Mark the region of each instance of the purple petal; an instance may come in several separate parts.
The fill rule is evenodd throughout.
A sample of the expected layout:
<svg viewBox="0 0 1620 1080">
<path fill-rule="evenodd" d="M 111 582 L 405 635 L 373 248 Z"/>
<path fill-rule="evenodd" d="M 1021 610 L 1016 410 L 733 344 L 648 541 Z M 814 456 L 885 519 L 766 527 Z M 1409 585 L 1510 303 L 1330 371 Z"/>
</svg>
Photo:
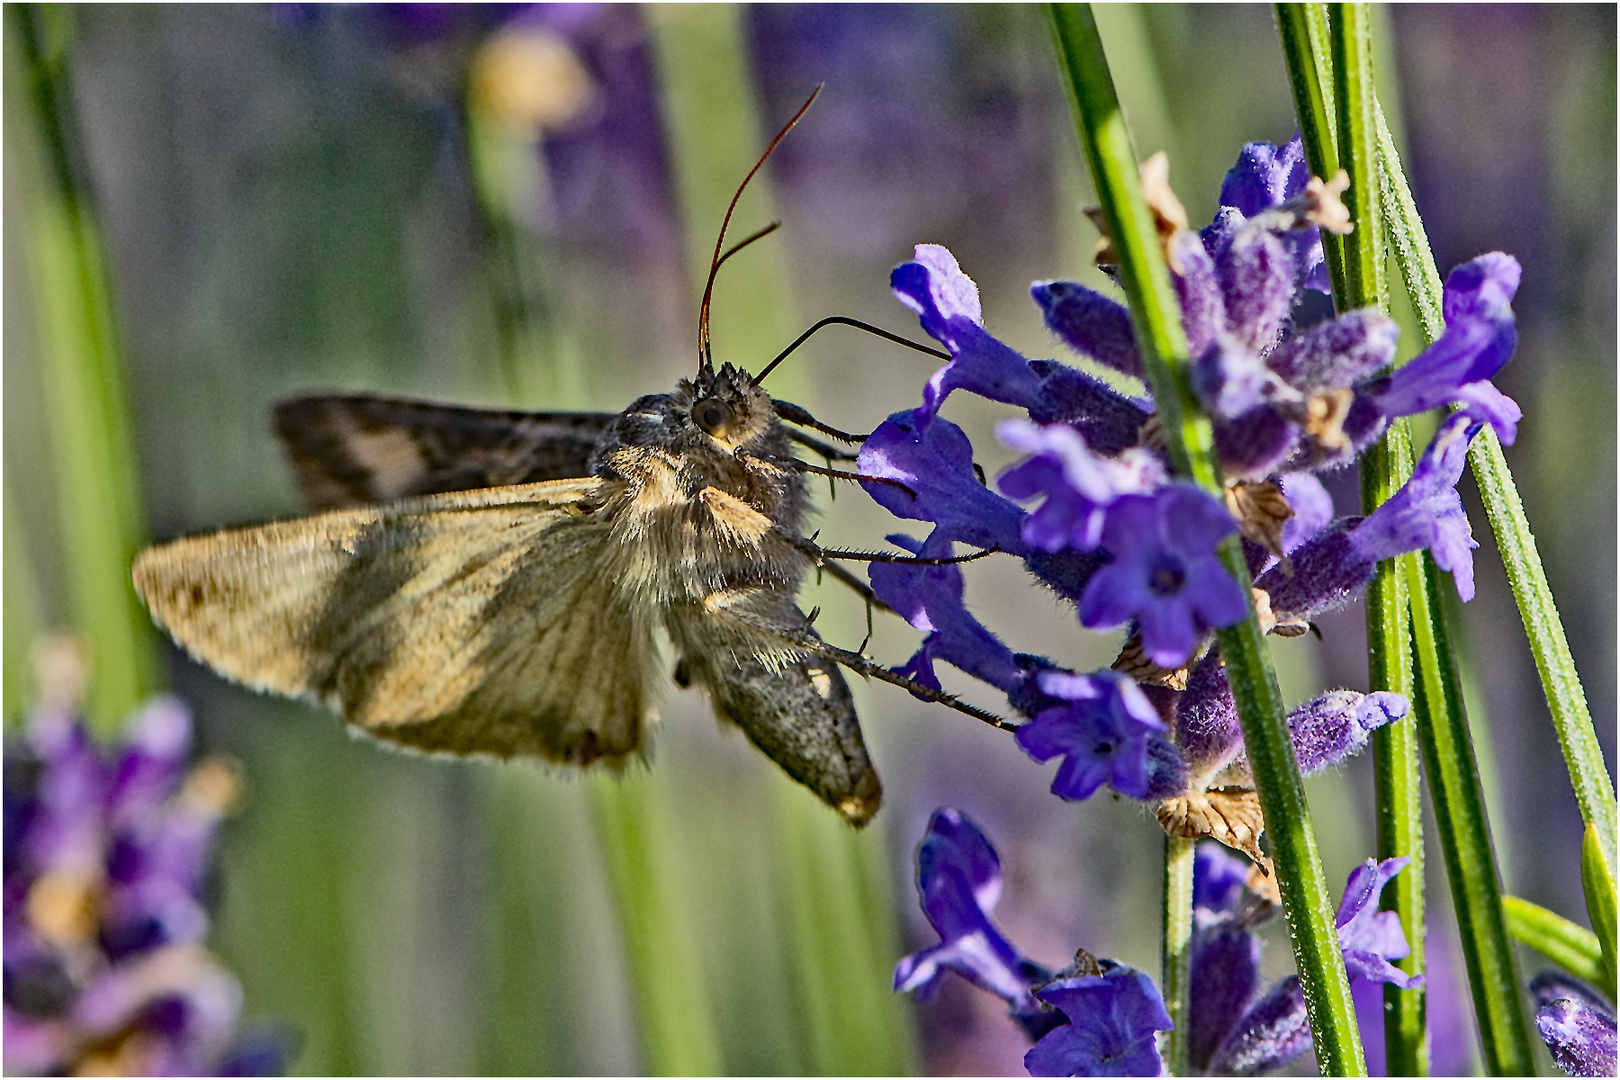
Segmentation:
<svg viewBox="0 0 1620 1080">
<path fill-rule="evenodd" d="M 1053 1029 L 1025 1055 L 1024 1065 L 1032 1076 L 1158 1076 L 1164 1068 L 1155 1044 L 1155 1031 L 1172 1029 L 1174 1025 L 1151 978 L 1133 968 L 1118 965 L 1102 975 L 1061 980 L 1050 984 L 1037 993 L 1041 999 L 1065 1012 L 1071 1023 Z"/>
</svg>

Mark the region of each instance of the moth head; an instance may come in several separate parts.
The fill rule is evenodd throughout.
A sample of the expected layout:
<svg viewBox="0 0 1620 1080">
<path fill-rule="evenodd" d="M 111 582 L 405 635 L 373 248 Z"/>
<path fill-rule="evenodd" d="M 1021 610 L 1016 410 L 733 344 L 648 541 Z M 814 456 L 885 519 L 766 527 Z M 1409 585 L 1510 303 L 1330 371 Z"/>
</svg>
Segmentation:
<svg viewBox="0 0 1620 1080">
<path fill-rule="evenodd" d="M 702 376 L 691 385 L 692 402 L 689 413 L 692 424 L 702 433 L 728 449 L 733 450 L 748 445 L 767 432 L 775 414 L 768 395 L 756 386 L 751 378 L 727 363 L 716 373 Z"/>
</svg>

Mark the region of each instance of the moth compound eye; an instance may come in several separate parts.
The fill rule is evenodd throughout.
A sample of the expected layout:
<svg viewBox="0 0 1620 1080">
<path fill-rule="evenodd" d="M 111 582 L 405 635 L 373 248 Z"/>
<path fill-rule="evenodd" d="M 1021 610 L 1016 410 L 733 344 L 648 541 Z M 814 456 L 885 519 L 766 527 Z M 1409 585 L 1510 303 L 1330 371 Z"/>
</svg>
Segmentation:
<svg viewBox="0 0 1620 1080">
<path fill-rule="evenodd" d="M 723 436 L 732 425 L 735 414 L 731 406 L 725 402 L 714 398 L 707 398 L 699 401 L 694 405 L 691 415 L 695 423 L 711 436 Z"/>
</svg>

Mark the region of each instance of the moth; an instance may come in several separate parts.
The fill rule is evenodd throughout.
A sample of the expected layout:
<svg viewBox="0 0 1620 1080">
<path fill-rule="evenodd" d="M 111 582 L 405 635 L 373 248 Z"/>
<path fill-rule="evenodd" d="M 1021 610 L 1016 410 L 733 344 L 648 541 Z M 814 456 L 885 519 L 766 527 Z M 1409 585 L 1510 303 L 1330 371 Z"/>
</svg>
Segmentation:
<svg viewBox="0 0 1620 1080">
<path fill-rule="evenodd" d="M 706 687 L 718 719 L 736 726 L 784 771 L 857 827 L 878 811 L 882 793 L 840 665 L 921 690 L 862 656 L 823 642 L 795 600 L 801 581 L 823 553 L 804 536 L 807 471 L 818 471 L 795 457 L 794 440 L 824 446 L 784 426 L 783 415 L 805 423 L 804 410 L 772 400 L 753 376 L 709 359 L 706 316 L 715 272 L 725 258 L 718 243 L 699 319 L 699 368 L 672 393 L 643 396 L 618 415 L 506 412 L 345 393 L 294 398 L 278 405 L 275 422 L 315 516 L 183 538 L 148 548 L 133 563 L 134 586 L 157 623 L 191 655 L 223 676 L 257 690 L 313 700 L 335 709 L 354 730 L 419 751 L 617 767 L 642 750 L 660 675 L 659 633 L 672 645 L 676 683 Z"/>
</svg>

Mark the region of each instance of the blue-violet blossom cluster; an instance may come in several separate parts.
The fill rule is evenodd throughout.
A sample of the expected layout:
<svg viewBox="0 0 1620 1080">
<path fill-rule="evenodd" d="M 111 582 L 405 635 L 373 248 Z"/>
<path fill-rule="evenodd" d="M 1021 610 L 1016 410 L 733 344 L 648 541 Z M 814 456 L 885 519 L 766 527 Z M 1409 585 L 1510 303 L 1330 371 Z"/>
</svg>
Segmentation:
<svg viewBox="0 0 1620 1080">
<path fill-rule="evenodd" d="M 238 982 L 203 947 L 210 921 L 202 897 L 217 825 L 240 783 L 227 764 L 210 760 L 187 770 L 192 725 L 186 709 L 173 698 L 159 698 L 130 718 L 121 752 L 109 760 L 92 741 L 78 717 L 65 707 L 45 706 L 34 713 L 19 743 L 6 747 L 4 795 L 4 1055 L 7 1074 L 274 1075 L 284 1070 L 291 1054 L 286 1033 L 268 1026 L 238 1032 L 243 997 Z"/>
<path fill-rule="evenodd" d="M 1058 974 L 1019 953 L 989 916 L 1001 892 L 1000 862 L 993 847 L 966 815 L 948 808 L 936 811 L 917 853 L 917 883 L 924 912 L 942 940 L 901 960 L 895 972 L 895 989 L 928 996 L 948 969 L 1007 1001 L 1011 1014 L 1035 1043 L 1023 1061 L 1032 1076 L 1089 1076 L 1160 1075 L 1164 1066 L 1154 1036 L 1174 1026 L 1153 980 L 1138 969 L 1080 952 L 1072 969 Z M 1212 844 L 1198 848 L 1194 874 L 1194 931 L 1190 952 L 1187 1032 L 1189 1065 L 1200 1074 L 1256 1075 L 1287 1063 L 1310 1046 L 1311 1038 L 1303 993 L 1297 976 L 1289 975 L 1264 988 L 1260 973 L 1260 942 L 1253 929 L 1276 913 L 1276 905 L 1247 884 L 1255 870 Z M 1395 859 L 1377 863 L 1370 859 L 1351 872 L 1335 919 L 1349 979 L 1392 983 L 1405 989 L 1422 984 L 1421 976 L 1406 976 L 1390 963 L 1410 953 L 1395 913 L 1377 910 L 1381 889 L 1410 860 Z"/>
<path fill-rule="evenodd" d="M 1039 581 L 1075 605 L 1082 626 L 1130 629 L 1115 671 L 1073 674 L 1047 658 L 1014 653 L 966 610 L 963 575 L 956 565 L 873 564 L 874 593 L 926 635 L 917 654 L 896 670 L 935 690 L 941 660 L 999 689 L 1025 720 L 1017 742 L 1038 761 L 1061 758 L 1053 790 L 1064 798 L 1083 799 L 1105 784 L 1122 794 L 1159 803 L 1159 819 L 1177 836 L 1209 835 L 1258 856 L 1259 803 L 1209 814 L 1208 801 L 1253 795 L 1234 703 L 1211 632 L 1247 617 L 1250 601 L 1216 555 L 1231 534 L 1241 533 L 1263 630 L 1301 634 L 1316 615 L 1350 601 L 1371 579 L 1378 561 L 1426 548 L 1471 599 L 1473 540 L 1456 491 L 1470 440 L 1487 423 L 1510 444 L 1521 412 L 1489 382 L 1514 349 L 1518 263 L 1498 252 L 1457 267 L 1444 286 L 1445 331 L 1431 346 L 1392 373 L 1398 327 L 1377 310 L 1356 310 L 1309 326 L 1290 321 L 1304 290 L 1327 288 L 1319 228 L 1347 228 L 1336 188 L 1309 177 L 1298 137 L 1286 145 L 1250 144 L 1226 178 L 1214 222 L 1195 233 L 1172 195 L 1161 200 L 1165 252 L 1182 308 L 1195 391 L 1214 422 L 1216 450 L 1229 487 L 1224 502 L 1170 475 L 1152 403 L 1056 360 L 1028 360 L 985 330 L 976 286 L 945 248 L 924 244 L 891 275 L 892 290 L 951 357 L 925 384 L 921 406 L 891 415 L 862 444 L 859 469 L 870 495 L 897 516 L 930 524 L 926 538 L 890 537 L 909 553 L 932 559 L 951 557 L 959 543 L 1016 555 Z M 1382 434 L 1390 419 L 1455 404 L 1402 489 L 1367 517 L 1337 517 L 1317 473 L 1345 466 Z M 1128 312 L 1119 302 L 1076 282 L 1048 281 L 1031 287 L 1047 326 L 1066 346 L 1101 366 L 1136 378 L 1144 370 Z M 1299 706 L 1288 716 L 1298 760 L 1307 773 L 1330 766 L 1364 746 L 1369 730 L 1405 716 L 1409 704 L 1397 694 L 1340 690 Z M 968 436 L 939 410 L 960 389 L 1022 410 L 996 428 L 1000 441 L 1026 456 L 989 486 L 978 477 Z"/>
</svg>

